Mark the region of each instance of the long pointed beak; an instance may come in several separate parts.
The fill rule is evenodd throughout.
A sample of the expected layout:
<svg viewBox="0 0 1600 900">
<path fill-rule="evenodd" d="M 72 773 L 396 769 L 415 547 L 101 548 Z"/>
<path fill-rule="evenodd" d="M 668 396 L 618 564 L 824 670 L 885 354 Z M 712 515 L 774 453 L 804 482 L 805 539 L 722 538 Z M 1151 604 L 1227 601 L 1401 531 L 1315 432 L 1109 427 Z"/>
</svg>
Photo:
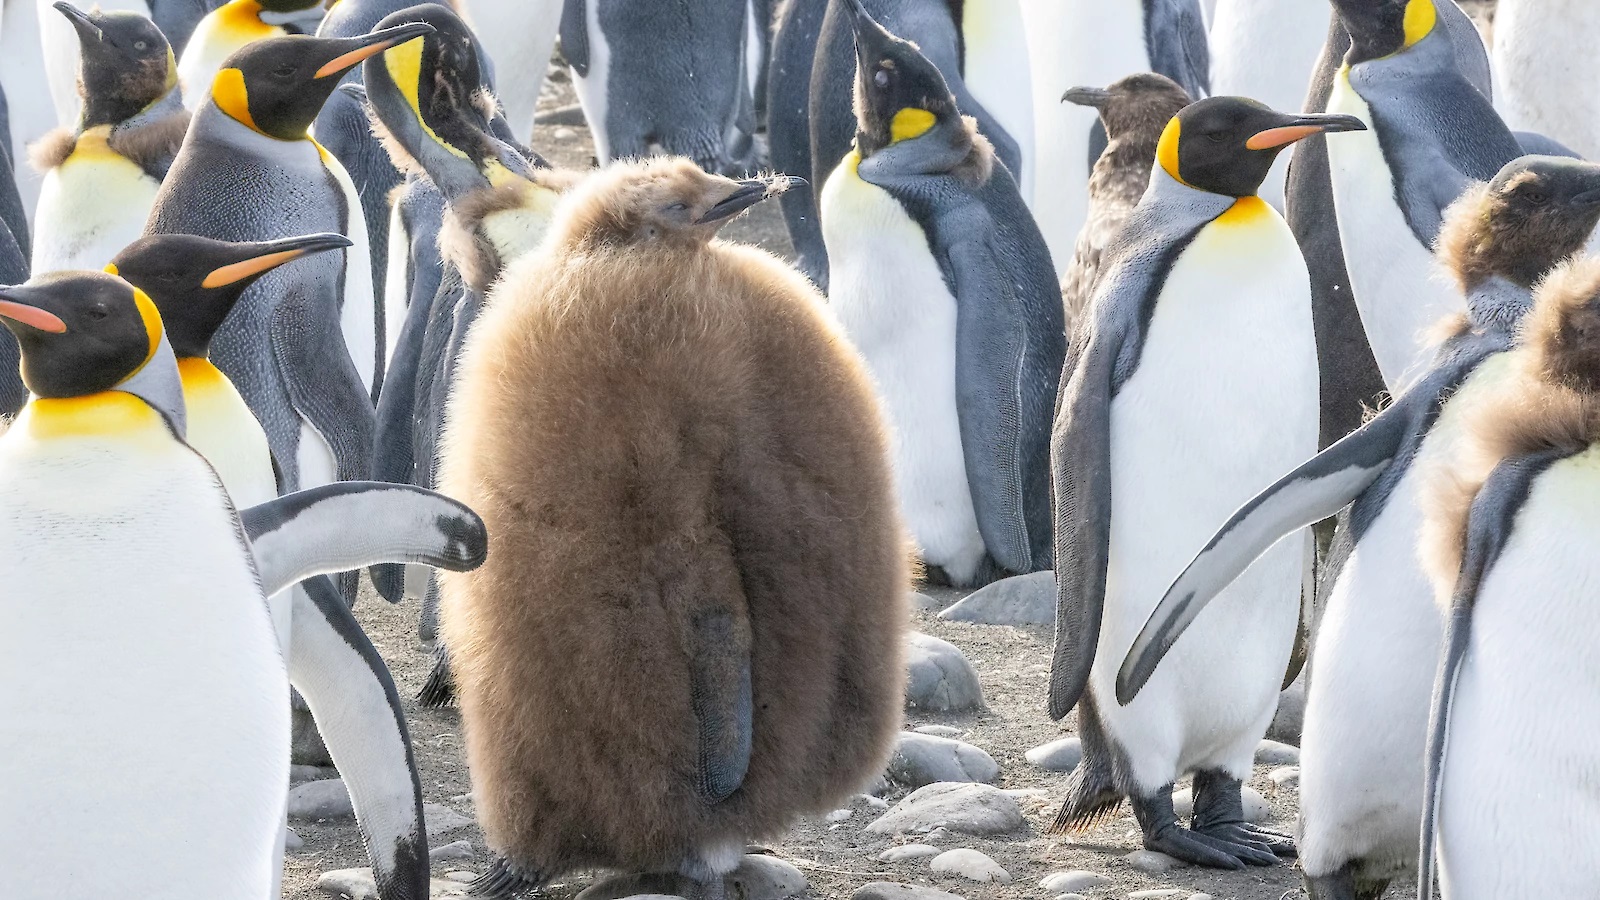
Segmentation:
<svg viewBox="0 0 1600 900">
<path fill-rule="evenodd" d="M 102 34 L 101 30 L 94 22 L 90 15 L 64 0 L 58 0 L 52 4 L 53 8 L 67 17 L 82 38 L 93 38 L 100 41 Z"/>
<path fill-rule="evenodd" d="M 1280 148 L 1316 134 L 1367 130 L 1365 123 L 1355 116 L 1336 114 L 1309 114 L 1289 117 L 1285 124 L 1258 132 L 1247 140 L 1246 147 L 1251 150 L 1263 150 Z"/>
<path fill-rule="evenodd" d="M 58 334 L 66 333 L 68 329 L 64 321 L 55 314 L 42 307 L 41 300 L 36 297 L 35 292 L 24 285 L 0 287 L 0 317 L 25 325 L 43 332 Z"/>
<path fill-rule="evenodd" d="M 1071 88 L 1064 93 L 1061 99 L 1064 102 L 1069 102 L 1076 105 L 1090 107 L 1098 109 L 1102 108 L 1110 101 L 1110 93 L 1107 89 L 1080 86 Z"/>
<path fill-rule="evenodd" d="M 808 184 L 805 180 L 796 176 L 775 175 L 765 178 L 750 179 L 740 182 L 737 189 L 709 209 L 695 224 L 706 224 L 727 220 L 759 202 L 782 193 L 794 186 Z"/>
<path fill-rule="evenodd" d="M 259 275 L 292 261 L 311 254 L 328 250 L 352 247 L 352 241 L 343 235 L 332 233 L 315 234 L 256 244 L 256 253 L 249 258 L 214 269 L 202 282 L 202 287 L 209 289 L 227 286 L 253 276 Z"/>
<path fill-rule="evenodd" d="M 354 47 L 323 65 L 314 75 L 318 78 L 340 76 L 365 60 L 399 44 L 435 32 L 434 27 L 426 23 L 415 22 L 376 31 L 362 37 L 348 40 Z"/>
</svg>

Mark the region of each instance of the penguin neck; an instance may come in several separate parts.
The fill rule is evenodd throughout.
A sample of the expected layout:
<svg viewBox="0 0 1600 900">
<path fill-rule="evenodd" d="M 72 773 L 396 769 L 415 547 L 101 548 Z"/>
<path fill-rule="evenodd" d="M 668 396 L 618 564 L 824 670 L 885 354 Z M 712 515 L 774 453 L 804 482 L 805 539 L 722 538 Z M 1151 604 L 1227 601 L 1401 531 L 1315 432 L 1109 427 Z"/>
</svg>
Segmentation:
<svg viewBox="0 0 1600 900">
<path fill-rule="evenodd" d="M 14 436 L 40 441 L 71 439 L 125 439 L 143 442 L 154 440 L 171 441 L 175 436 L 165 417 L 147 402 L 132 394 L 117 389 L 70 398 L 31 398 L 6 433 L 7 438 Z"/>
<path fill-rule="evenodd" d="M 108 125 L 118 132 L 141 128 L 174 115 L 184 113 L 180 91 L 174 86 L 155 99 L 135 109 L 133 101 L 116 107 L 85 104 L 79 127 L 80 133 L 95 127 Z"/>
<path fill-rule="evenodd" d="M 1183 183 L 1169 174 L 1157 159 L 1152 166 L 1149 184 L 1140 202 L 1140 207 L 1150 205 L 1172 210 L 1176 214 L 1186 218 L 1209 222 L 1230 213 L 1240 201 L 1251 200 L 1265 204 L 1257 197 L 1239 198 L 1208 192 Z"/>
<path fill-rule="evenodd" d="M 1494 329 L 1510 332 L 1514 331 L 1532 304 L 1532 293 L 1530 288 L 1519 285 L 1499 275 L 1491 275 L 1483 279 L 1467 292 L 1468 317 L 1471 323 L 1477 329 Z"/>
</svg>

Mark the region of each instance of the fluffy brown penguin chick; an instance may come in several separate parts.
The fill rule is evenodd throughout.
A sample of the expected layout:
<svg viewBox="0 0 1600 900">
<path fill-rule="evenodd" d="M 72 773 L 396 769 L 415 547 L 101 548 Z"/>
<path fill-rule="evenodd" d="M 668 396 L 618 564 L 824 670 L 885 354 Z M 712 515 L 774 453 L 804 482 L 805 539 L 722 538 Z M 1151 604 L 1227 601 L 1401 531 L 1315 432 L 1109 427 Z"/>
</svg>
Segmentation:
<svg viewBox="0 0 1600 900">
<path fill-rule="evenodd" d="M 1109 141 L 1094 165 L 1090 179 L 1088 216 L 1076 244 L 1072 261 L 1063 275 L 1061 284 L 1068 336 L 1072 334 L 1075 321 L 1091 295 L 1100 267 L 1103 250 L 1113 240 L 1147 188 L 1159 140 L 1168 122 L 1192 100 L 1184 89 L 1171 79 L 1156 73 L 1139 73 L 1125 77 L 1104 89 L 1077 87 L 1068 90 L 1061 100 L 1097 109 Z"/>
<path fill-rule="evenodd" d="M 507 269 L 467 341 L 449 411 L 439 485 L 483 515 L 495 547 L 485 568 L 442 583 L 442 636 L 451 649 L 479 818 L 497 861 L 474 890 L 507 897 L 579 867 L 682 874 L 688 896 L 719 897 L 748 840 L 778 836 L 796 817 L 832 809 L 882 770 L 902 715 L 909 553 L 893 494 L 884 426 L 867 372 L 812 286 L 790 267 L 758 249 L 714 240 L 718 227 L 787 182 L 782 177 L 739 182 L 705 173 L 685 159 L 617 164 L 590 177 L 566 198 L 543 246 Z"/>
</svg>

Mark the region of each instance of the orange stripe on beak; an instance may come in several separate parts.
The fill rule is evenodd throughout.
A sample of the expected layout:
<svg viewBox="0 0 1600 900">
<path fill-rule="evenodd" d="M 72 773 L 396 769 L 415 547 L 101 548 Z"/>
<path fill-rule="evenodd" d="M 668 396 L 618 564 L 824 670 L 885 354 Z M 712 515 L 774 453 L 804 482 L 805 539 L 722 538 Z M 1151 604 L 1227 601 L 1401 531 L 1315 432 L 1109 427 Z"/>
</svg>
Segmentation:
<svg viewBox="0 0 1600 900">
<path fill-rule="evenodd" d="M 208 274 L 202 283 L 202 287 L 210 289 L 226 286 L 247 278 L 267 271 L 305 255 L 306 250 L 298 249 L 271 253 L 240 262 L 221 267 Z"/>
<path fill-rule="evenodd" d="M 67 326 L 59 317 L 47 311 L 7 300 L 0 300 L 0 316 L 7 318 L 45 332 L 59 334 L 67 332 Z"/>
<path fill-rule="evenodd" d="M 1323 127 L 1299 125 L 1274 128 L 1259 132 L 1247 140 L 1246 147 L 1251 150 L 1262 150 L 1282 147 L 1323 131 Z"/>
<path fill-rule="evenodd" d="M 316 79 L 342 74 L 369 58 L 376 55 L 396 44 L 393 40 L 381 42 L 356 49 L 339 56 L 322 66 L 315 74 Z"/>
</svg>

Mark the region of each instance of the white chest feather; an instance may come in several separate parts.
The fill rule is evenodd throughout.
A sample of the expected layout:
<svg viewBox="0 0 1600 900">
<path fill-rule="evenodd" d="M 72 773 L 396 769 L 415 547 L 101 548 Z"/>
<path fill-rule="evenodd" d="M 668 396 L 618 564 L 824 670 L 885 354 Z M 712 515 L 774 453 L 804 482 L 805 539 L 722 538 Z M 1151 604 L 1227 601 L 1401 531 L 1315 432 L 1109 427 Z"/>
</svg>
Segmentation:
<svg viewBox="0 0 1600 900">
<path fill-rule="evenodd" d="M 1023 0 L 966 0 L 962 7 L 963 79 L 972 94 L 1017 143 L 1022 153 L 1022 170 L 1016 175 L 1023 198 L 1032 199 L 1036 156 L 1034 133 L 1034 100 L 1032 95 L 1029 45 L 1021 7 Z"/>
<path fill-rule="evenodd" d="M 72 155 L 45 176 L 35 217 L 32 269 L 35 273 L 69 270 L 97 270 L 103 268 L 116 254 L 141 235 L 160 185 L 137 165 L 107 147 L 104 127 L 84 133 Z"/>
<path fill-rule="evenodd" d="M 1593 49 L 1600 40 L 1600 5 L 1587 0 L 1500 0 L 1495 19 L 1493 63 L 1495 105 L 1513 130 L 1533 131 L 1557 139 L 1589 159 L 1600 158 L 1600 63 Z"/>
<path fill-rule="evenodd" d="M 1345 134 L 1327 142 L 1339 231 L 1356 304 L 1369 341 L 1386 384 L 1393 390 L 1401 386 L 1423 357 L 1423 336 L 1441 317 L 1465 308 L 1463 298 L 1438 271 L 1432 251 L 1414 236 L 1397 201 L 1391 173 L 1381 149 L 1369 107 L 1351 87 L 1346 73 L 1336 75 L 1327 111 L 1357 116 L 1368 124 L 1369 130 Z"/>
<path fill-rule="evenodd" d="M 609 137 L 606 126 L 608 107 L 608 82 L 610 59 L 610 49 L 599 23 L 598 0 L 584 3 L 586 32 L 588 40 L 589 64 L 587 75 L 579 75 L 576 70 L 572 71 L 574 88 L 592 132 L 597 160 L 602 167 L 610 161 Z"/>
<path fill-rule="evenodd" d="M 983 553 L 964 462 L 957 411 L 955 351 L 957 306 L 928 247 L 927 236 L 891 195 L 859 178 L 853 151 L 830 176 L 821 199 L 821 222 L 830 262 L 830 305 L 872 372 L 893 429 L 893 461 L 902 511 L 928 563 L 945 567 L 957 581 L 971 576 Z"/>
</svg>

